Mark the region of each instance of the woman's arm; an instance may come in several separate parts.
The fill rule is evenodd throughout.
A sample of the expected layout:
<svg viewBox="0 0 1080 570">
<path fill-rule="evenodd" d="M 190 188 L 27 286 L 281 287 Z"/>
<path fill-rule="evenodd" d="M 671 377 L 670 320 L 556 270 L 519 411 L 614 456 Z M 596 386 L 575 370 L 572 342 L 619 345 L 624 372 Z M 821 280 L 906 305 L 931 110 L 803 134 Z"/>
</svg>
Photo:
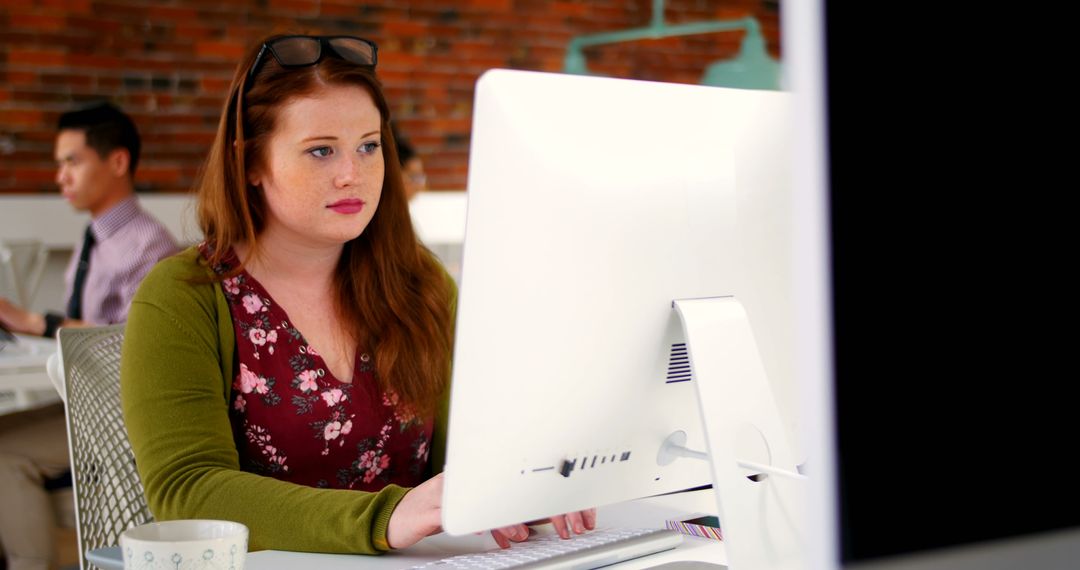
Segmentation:
<svg viewBox="0 0 1080 570">
<path fill-rule="evenodd" d="M 391 485 L 376 493 L 312 488 L 240 471 L 228 414 L 234 345 L 231 317 L 216 284 L 186 282 L 196 266 L 190 252 L 162 263 L 147 277 L 132 305 L 125 334 L 121 371 L 122 401 L 125 421 L 150 507 L 157 519 L 208 518 L 238 521 L 249 526 L 251 550 L 268 549 L 345 553 L 376 553 L 390 548 L 385 537 L 391 514 L 408 489 Z"/>
</svg>

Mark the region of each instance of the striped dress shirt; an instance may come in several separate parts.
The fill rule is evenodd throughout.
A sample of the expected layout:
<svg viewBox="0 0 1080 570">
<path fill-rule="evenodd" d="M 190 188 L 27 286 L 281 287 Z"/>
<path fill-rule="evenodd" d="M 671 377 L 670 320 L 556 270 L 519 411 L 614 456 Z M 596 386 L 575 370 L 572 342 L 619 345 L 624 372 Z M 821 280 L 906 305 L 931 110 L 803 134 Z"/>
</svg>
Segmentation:
<svg viewBox="0 0 1080 570">
<path fill-rule="evenodd" d="M 83 291 L 82 320 L 96 326 L 125 322 L 131 300 L 143 278 L 158 261 L 179 251 L 178 245 L 167 229 L 151 215 L 141 209 L 135 196 L 131 196 L 90 222 L 96 242 L 90 253 L 90 262 Z M 75 274 L 82 248 L 80 243 L 72 257 L 65 274 L 66 288 L 65 299 L 70 298 Z"/>
</svg>

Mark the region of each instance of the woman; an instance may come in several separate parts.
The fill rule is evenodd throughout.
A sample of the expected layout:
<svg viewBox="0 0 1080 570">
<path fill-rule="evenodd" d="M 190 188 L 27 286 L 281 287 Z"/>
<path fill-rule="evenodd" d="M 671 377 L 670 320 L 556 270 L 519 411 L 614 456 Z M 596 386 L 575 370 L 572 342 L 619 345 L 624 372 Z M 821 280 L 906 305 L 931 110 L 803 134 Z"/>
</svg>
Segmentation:
<svg viewBox="0 0 1080 570">
<path fill-rule="evenodd" d="M 377 52 L 374 43 L 354 37 L 272 36 L 248 53 L 236 73 L 199 186 L 199 220 L 207 241 L 160 264 L 144 282 L 133 303 L 126 331 L 121 377 L 125 419 L 150 507 L 157 519 L 215 518 L 240 521 L 251 529 L 251 549 L 371 553 L 408 546 L 440 529 L 439 510 L 452 334 L 454 284 L 412 231 L 390 124 L 389 109 L 374 73 Z M 591 510 L 552 519 L 562 536 L 594 526 L 595 514 Z M 528 537 L 524 524 L 491 531 L 500 546 Z"/>
</svg>

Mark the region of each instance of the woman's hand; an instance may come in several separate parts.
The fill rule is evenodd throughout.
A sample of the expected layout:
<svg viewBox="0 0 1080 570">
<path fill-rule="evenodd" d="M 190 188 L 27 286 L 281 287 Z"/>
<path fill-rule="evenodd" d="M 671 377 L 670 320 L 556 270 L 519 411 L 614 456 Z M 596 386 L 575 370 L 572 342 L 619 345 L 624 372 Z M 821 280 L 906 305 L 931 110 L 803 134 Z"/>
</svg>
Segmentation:
<svg viewBox="0 0 1080 570">
<path fill-rule="evenodd" d="M 443 491 L 443 475 L 440 473 L 407 492 L 393 511 L 387 529 L 387 542 L 391 548 L 396 549 L 408 547 L 426 537 L 441 531 L 441 503 Z"/>
<path fill-rule="evenodd" d="M 589 530 L 594 530 L 596 523 L 596 510 L 594 508 L 562 515 L 553 516 L 549 519 L 533 522 L 528 524 L 540 524 L 548 522 L 552 523 L 559 536 L 564 539 L 569 539 L 571 531 L 577 534 L 582 534 Z M 527 524 L 519 524 L 492 530 L 491 534 L 499 546 L 504 549 L 510 547 L 511 542 L 522 542 L 528 539 L 529 533 Z"/>
<path fill-rule="evenodd" d="M 387 542 L 391 548 L 398 549 L 410 546 L 424 538 L 441 531 L 441 504 L 443 489 L 443 475 L 439 474 L 409 491 L 400 501 L 391 515 L 387 530 Z M 595 528 L 596 520 L 596 509 L 585 510 L 557 516 L 528 524 L 552 523 L 557 533 L 564 539 L 570 538 L 570 533 L 582 534 Z M 491 534 L 500 548 L 508 548 L 512 542 L 522 542 L 528 539 L 529 531 L 525 523 L 492 530 Z"/>
</svg>

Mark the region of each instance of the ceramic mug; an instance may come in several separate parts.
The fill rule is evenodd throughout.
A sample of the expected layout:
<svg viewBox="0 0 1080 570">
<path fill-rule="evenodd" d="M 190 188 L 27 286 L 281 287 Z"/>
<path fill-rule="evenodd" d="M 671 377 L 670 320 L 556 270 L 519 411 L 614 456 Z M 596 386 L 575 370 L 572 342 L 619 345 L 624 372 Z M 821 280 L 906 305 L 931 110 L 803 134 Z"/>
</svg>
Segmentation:
<svg viewBox="0 0 1080 570">
<path fill-rule="evenodd" d="M 145 524 L 126 530 L 120 535 L 120 543 L 125 570 L 243 570 L 247 550 L 248 528 L 244 525 L 236 522 L 216 520 L 175 520 Z"/>
</svg>

